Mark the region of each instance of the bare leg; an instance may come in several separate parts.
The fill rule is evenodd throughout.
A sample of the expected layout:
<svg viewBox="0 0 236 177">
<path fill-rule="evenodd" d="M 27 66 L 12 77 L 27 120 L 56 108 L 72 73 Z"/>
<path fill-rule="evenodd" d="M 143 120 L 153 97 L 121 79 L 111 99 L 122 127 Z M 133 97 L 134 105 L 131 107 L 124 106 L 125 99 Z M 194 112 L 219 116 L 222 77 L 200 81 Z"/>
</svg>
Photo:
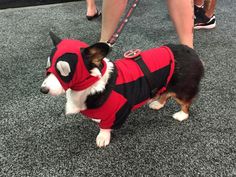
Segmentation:
<svg viewBox="0 0 236 177">
<path fill-rule="evenodd" d="M 168 0 L 168 5 L 170 13 L 171 16 L 181 43 L 193 48 L 193 15 L 193 4 L 192 0 Z M 103 7 L 102 12 L 103 10 L 102 28 L 100 41 L 102 42 L 106 42 L 111 37 L 115 30 L 119 22 L 120 18 L 123 13 L 125 9 L 127 4 L 127 0 L 104 0 L 103 3 Z"/>
<path fill-rule="evenodd" d="M 200 6 L 204 5 L 205 15 L 209 18 L 211 18 L 213 16 L 215 9 L 216 4 L 216 0 L 204 0 L 206 1 L 202 0 L 194 0 L 194 4 L 200 7 Z"/>
<path fill-rule="evenodd" d="M 204 8 L 206 12 L 205 15 L 209 18 L 211 18 L 213 16 L 215 9 L 216 4 L 216 0 L 206 0 L 205 3 Z"/>
<path fill-rule="evenodd" d="M 192 48 L 193 48 L 193 33 L 194 19 L 194 15 L 193 0 L 168 0 L 168 6 L 169 12 L 176 29 L 177 33 L 178 34 L 180 43 L 183 44 L 187 45 Z"/>
<path fill-rule="evenodd" d="M 85 15 L 90 16 L 92 16 L 96 14 L 97 10 L 96 3 L 95 5 L 95 0 L 86 0 L 87 6 L 87 14 Z"/>
<path fill-rule="evenodd" d="M 194 0 L 194 4 L 198 6 L 199 7 L 203 6 L 204 4 L 204 0 Z"/>
<path fill-rule="evenodd" d="M 113 34 L 114 33 L 117 26 L 124 11 L 126 7 L 127 3 L 128 0 L 103 0 L 103 4 L 102 11 L 103 12 L 102 23 L 101 36 L 100 41 L 103 42 L 107 42 Z"/>
</svg>

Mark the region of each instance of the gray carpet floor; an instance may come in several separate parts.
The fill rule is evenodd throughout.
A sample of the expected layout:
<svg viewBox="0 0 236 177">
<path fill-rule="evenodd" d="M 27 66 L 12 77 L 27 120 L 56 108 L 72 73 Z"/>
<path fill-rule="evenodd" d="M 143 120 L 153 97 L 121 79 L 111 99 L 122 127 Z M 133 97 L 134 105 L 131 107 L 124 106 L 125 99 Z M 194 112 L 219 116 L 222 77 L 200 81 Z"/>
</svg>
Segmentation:
<svg viewBox="0 0 236 177">
<path fill-rule="evenodd" d="M 99 128 L 92 122 L 79 114 L 72 116 L 64 116 L 65 96 L 53 97 L 39 93 L 39 89 L 44 77 L 46 60 L 50 53 L 52 46 L 48 33 L 51 29 L 63 38 L 70 38 L 79 39 L 91 44 L 99 40 L 101 19 L 90 22 L 85 19 L 86 7 L 85 1 L 24 8 L 0 10 L 0 106 L 0 177 L 69 177 L 92 176 L 152 176 L 191 177 L 202 176 L 206 177 L 215 176 L 236 176 L 236 105 L 235 101 L 236 87 L 236 0 L 223 0 L 217 2 L 216 14 L 217 26 L 214 30 L 195 31 L 195 48 L 205 64 L 205 76 L 201 83 L 201 91 L 197 99 L 192 106 L 189 120 L 179 123 L 170 116 L 179 109 L 177 104 L 171 100 L 167 103 L 166 107 L 159 111 L 153 111 L 146 106 L 132 113 L 124 126 L 112 134 L 111 144 L 105 149 L 96 148 L 95 139 Z M 142 0 L 108 58 L 114 60 L 122 56 L 125 51 L 135 48 L 145 49 L 169 43 L 179 43 L 176 34 L 167 12 L 165 1 L 157 0 Z M 99 7 L 101 7 L 101 1 L 97 1 Z"/>
</svg>

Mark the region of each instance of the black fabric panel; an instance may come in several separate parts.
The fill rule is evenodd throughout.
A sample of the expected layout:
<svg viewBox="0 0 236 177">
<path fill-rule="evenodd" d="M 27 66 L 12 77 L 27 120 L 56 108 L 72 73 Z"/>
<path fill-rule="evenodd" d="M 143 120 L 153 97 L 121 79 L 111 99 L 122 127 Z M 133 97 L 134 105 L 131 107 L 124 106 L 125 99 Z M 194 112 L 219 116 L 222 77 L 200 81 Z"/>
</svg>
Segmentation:
<svg viewBox="0 0 236 177">
<path fill-rule="evenodd" d="M 151 94 L 150 92 L 151 90 L 146 78 L 144 77 L 142 77 L 132 82 L 127 83 L 119 85 L 116 86 L 115 91 L 121 94 L 128 100 L 129 104 L 133 106 L 140 103 L 149 98 L 150 98 Z M 170 70 L 170 65 L 169 65 L 156 71 L 152 73 L 151 74 L 151 78 L 152 76 L 154 81 L 155 79 L 154 85 L 157 89 L 158 92 L 162 87 L 166 85 L 167 78 L 169 74 Z"/>
<path fill-rule="evenodd" d="M 150 96 L 150 88 L 145 77 L 142 77 L 137 80 L 132 82 L 131 82 L 119 85 L 116 86 L 115 91 L 119 93 L 125 97 L 128 101 L 131 106 L 135 105 L 149 98 Z"/>
<path fill-rule="evenodd" d="M 135 61 L 139 66 L 145 76 L 146 80 L 147 78 L 147 82 L 149 85 L 151 90 L 154 90 L 152 89 L 156 88 L 155 86 L 155 82 L 154 78 L 153 78 L 151 73 L 147 66 L 144 62 L 141 56 L 139 56 L 133 60 L 135 60 Z"/>
<path fill-rule="evenodd" d="M 129 103 L 127 101 L 122 107 L 116 114 L 116 118 L 114 123 L 112 127 L 112 129 L 117 129 L 121 128 L 121 127 L 126 120 L 131 111 L 131 107 Z"/>
<path fill-rule="evenodd" d="M 154 80 L 155 80 L 154 87 L 157 88 L 157 91 L 161 89 L 162 87 L 166 86 L 168 75 L 169 77 L 170 71 L 170 65 L 167 66 L 162 68 L 156 71 L 151 74 Z"/>
</svg>

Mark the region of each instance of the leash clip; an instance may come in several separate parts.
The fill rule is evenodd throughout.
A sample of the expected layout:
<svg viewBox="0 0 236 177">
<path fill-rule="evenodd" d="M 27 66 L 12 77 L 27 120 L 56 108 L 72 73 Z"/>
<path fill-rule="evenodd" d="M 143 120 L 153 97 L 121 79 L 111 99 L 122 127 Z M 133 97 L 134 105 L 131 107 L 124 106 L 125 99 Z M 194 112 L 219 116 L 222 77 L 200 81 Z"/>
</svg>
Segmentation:
<svg viewBox="0 0 236 177">
<path fill-rule="evenodd" d="M 124 53 L 124 57 L 127 58 L 132 59 L 137 57 L 141 54 L 141 50 L 139 49 L 134 49 L 130 50 Z"/>
</svg>

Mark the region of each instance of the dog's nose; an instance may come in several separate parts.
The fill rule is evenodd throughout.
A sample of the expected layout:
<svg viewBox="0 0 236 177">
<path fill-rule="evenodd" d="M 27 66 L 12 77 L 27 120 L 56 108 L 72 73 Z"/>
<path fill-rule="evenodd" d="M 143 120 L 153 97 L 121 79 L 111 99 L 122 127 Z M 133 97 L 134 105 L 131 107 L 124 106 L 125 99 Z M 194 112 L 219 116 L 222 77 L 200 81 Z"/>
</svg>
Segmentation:
<svg viewBox="0 0 236 177">
<path fill-rule="evenodd" d="M 46 87 L 42 87 L 40 88 L 40 92 L 41 92 L 45 94 L 47 94 L 49 91 L 50 90 Z"/>
</svg>

